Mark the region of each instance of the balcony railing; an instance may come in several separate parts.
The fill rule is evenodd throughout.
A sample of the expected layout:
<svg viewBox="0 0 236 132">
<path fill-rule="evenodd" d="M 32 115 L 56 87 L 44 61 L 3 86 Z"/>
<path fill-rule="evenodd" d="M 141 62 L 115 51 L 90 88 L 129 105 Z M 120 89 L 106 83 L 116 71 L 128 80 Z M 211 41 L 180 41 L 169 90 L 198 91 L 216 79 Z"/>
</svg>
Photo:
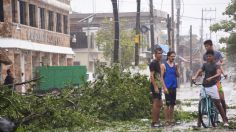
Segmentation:
<svg viewBox="0 0 236 132">
<path fill-rule="evenodd" d="M 14 23 L 9 25 L 10 35 L 11 33 L 10 37 L 18 39 L 30 41 L 39 43 L 44 44 L 54 45 L 57 46 L 70 47 L 70 37 L 68 34 L 60 33 L 54 31 L 50 31 L 43 29 L 41 29 L 25 25 L 23 25 L 19 24 L 18 27 L 16 23 Z M 0 28 L 1 28 L 4 23 L 0 23 Z M 4 35 L 1 35 L 0 37 L 4 37 Z"/>
</svg>

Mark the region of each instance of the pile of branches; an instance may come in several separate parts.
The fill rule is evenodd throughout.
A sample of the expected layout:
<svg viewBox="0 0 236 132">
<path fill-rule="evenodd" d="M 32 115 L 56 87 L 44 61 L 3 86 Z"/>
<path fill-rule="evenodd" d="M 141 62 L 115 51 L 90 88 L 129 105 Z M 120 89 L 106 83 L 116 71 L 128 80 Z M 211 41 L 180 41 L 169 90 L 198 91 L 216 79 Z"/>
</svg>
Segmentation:
<svg viewBox="0 0 236 132">
<path fill-rule="evenodd" d="M 23 129 L 24 131 L 31 130 L 36 130 L 34 131 L 43 130 L 53 130 L 59 128 L 71 128 L 86 129 L 96 124 L 96 119 L 85 114 L 81 112 L 80 108 L 78 106 L 78 98 L 74 95 L 76 89 L 67 88 L 61 91 L 56 91 L 42 95 L 35 94 L 21 95 L 18 93 L 13 91 L 7 87 L 1 88 L 0 93 L 0 107 L 1 107 L 0 111 L 1 117 L 2 117 L 14 123 L 14 129 Z"/>
<path fill-rule="evenodd" d="M 24 95 L 22 95 L 6 87 L 0 89 L 0 116 L 7 119 L 15 124 L 15 129 L 19 129 L 25 131 L 29 130 L 30 131 L 54 130 L 60 128 L 66 128 L 74 131 L 89 130 L 97 126 L 106 126 L 107 122 L 120 120 L 118 121 L 146 118 L 150 115 L 150 109 L 149 82 L 146 77 L 138 74 L 133 75 L 128 72 L 123 72 L 119 66 L 115 66 L 110 68 L 106 67 L 101 67 L 98 71 L 99 77 L 94 83 L 86 83 L 78 88 L 69 87 L 59 90 L 48 92 L 43 94 L 35 93 L 31 93 Z"/>
</svg>

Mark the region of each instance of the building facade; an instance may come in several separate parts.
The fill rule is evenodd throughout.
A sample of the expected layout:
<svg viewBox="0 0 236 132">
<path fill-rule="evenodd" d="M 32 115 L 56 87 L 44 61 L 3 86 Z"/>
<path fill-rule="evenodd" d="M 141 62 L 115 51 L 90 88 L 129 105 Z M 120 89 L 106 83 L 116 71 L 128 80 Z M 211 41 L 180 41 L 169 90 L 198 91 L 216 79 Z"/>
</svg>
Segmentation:
<svg viewBox="0 0 236 132">
<path fill-rule="evenodd" d="M 36 67 L 44 65 L 53 66 L 62 66 L 73 65 L 73 55 L 74 53 L 70 47 L 69 13 L 70 7 L 70 0 L 0 0 L 0 48 L 4 49 L 7 53 L 8 57 L 12 60 L 13 64 L 9 66 L 1 64 L 1 81 L 3 81 L 6 75 L 6 70 L 10 68 L 12 72 L 16 82 L 22 82 L 33 78 Z"/>
<path fill-rule="evenodd" d="M 71 36 L 74 36 L 76 38 L 76 42 L 72 42 L 71 38 L 71 46 L 74 52 L 75 52 L 75 56 L 74 60 L 75 64 L 86 65 L 88 69 L 88 71 L 93 72 L 94 68 L 95 60 L 109 64 L 109 60 L 105 60 L 103 56 L 103 52 L 98 49 L 95 38 L 96 38 L 96 32 L 101 28 L 104 21 L 106 19 L 113 21 L 113 13 L 102 13 L 90 14 L 86 13 L 84 14 L 73 12 L 70 16 L 70 26 Z M 167 39 L 166 31 L 167 27 L 166 23 L 167 13 L 159 10 L 154 10 L 154 22 L 155 44 L 160 43 L 166 43 Z M 151 45 L 150 40 L 150 34 L 149 30 L 150 24 L 150 12 L 140 12 L 140 23 L 141 27 L 147 27 L 147 32 L 142 33 L 143 39 L 141 40 L 141 44 L 145 44 L 145 46 L 141 45 L 140 48 L 140 58 L 145 57 L 147 52 L 150 54 Z M 125 22 L 125 29 L 129 30 L 130 29 L 135 29 L 136 23 L 136 12 L 120 12 L 119 15 L 120 21 Z"/>
</svg>

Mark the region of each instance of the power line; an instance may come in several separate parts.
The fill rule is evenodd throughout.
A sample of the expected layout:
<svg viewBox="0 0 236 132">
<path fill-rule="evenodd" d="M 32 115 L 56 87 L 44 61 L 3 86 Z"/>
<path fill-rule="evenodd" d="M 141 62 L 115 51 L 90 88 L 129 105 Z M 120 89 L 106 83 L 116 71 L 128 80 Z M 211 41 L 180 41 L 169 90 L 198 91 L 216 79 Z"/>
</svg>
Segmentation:
<svg viewBox="0 0 236 132">
<path fill-rule="evenodd" d="M 205 18 L 202 20 L 208 20 L 219 21 L 223 21 L 224 19 L 210 18 L 209 19 Z M 187 16 L 182 16 L 180 17 L 192 19 L 197 19 L 201 20 L 202 18 L 195 17 Z"/>
</svg>

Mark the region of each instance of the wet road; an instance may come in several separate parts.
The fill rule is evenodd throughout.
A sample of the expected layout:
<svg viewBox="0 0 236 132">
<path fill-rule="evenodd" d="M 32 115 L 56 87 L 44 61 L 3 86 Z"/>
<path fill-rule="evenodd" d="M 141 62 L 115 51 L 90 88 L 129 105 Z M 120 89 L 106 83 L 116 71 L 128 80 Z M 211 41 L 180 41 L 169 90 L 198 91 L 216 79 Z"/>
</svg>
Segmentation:
<svg viewBox="0 0 236 132">
<path fill-rule="evenodd" d="M 197 109 L 199 97 L 200 90 L 201 86 L 196 86 L 190 87 L 190 84 L 184 84 L 186 85 L 181 85 L 177 92 L 177 100 L 180 100 L 181 102 L 182 109 L 185 111 L 193 111 L 197 112 L 198 109 Z M 223 80 L 222 83 L 225 94 L 225 99 L 227 104 L 229 108 L 227 110 L 227 115 L 230 121 L 236 122 L 236 83 L 228 81 L 229 80 Z M 181 123 L 180 125 L 176 125 L 174 128 L 175 129 L 177 129 L 181 131 L 185 131 L 191 129 L 191 126 L 196 125 L 196 121 L 192 122 L 186 123 Z M 205 129 L 201 128 L 200 131 L 236 131 L 236 130 L 232 130 L 225 128 L 215 128 Z M 165 131 L 172 131 L 173 129 L 173 128 L 165 128 Z"/>
<path fill-rule="evenodd" d="M 188 83 L 184 84 L 186 85 L 181 85 L 177 92 L 177 99 L 182 100 L 194 100 L 199 99 L 199 93 L 201 86 L 196 86 L 190 87 L 190 84 Z M 225 93 L 225 99 L 227 103 L 229 106 L 236 105 L 236 87 L 235 83 L 231 82 L 227 80 L 223 80 L 225 81 L 222 81 L 223 88 Z"/>
</svg>

